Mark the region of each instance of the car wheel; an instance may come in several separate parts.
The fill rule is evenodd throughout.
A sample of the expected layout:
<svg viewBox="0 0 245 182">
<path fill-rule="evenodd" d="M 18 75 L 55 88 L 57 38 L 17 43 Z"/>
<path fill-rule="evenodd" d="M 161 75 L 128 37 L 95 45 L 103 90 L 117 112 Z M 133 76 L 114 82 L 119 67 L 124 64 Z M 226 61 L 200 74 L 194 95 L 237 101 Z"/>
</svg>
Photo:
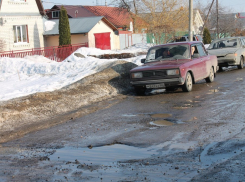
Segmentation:
<svg viewBox="0 0 245 182">
<path fill-rule="evenodd" d="M 210 72 L 208 77 L 206 78 L 205 79 L 207 83 L 210 83 L 214 81 L 214 71 L 212 67 L 211 66 Z"/>
<path fill-rule="evenodd" d="M 185 82 L 183 86 L 182 85 L 182 90 L 185 92 L 190 92 L 192 89 L 193 84 L 192 77 L 190 73 L 191 72 L 187 72 Z"/>
<path fill-rule="evenodd" d="M 219 66 L 219 70 L 217 71 L 222 72 L 223 71 L 223 67 Z"/>
<path fill-rule="evenodd" d="M 142 87 L 136 87 L 134 88 L 137 95 L 144 95 L 146 90 L 146 88 Z"/>
<path fill-rule="evenodd" d="M 238 65 L 238 69 L 243 69 L 244 65 L 244 59 L 242 55 L 240 59 L 240 64 Z"/>
</svg>

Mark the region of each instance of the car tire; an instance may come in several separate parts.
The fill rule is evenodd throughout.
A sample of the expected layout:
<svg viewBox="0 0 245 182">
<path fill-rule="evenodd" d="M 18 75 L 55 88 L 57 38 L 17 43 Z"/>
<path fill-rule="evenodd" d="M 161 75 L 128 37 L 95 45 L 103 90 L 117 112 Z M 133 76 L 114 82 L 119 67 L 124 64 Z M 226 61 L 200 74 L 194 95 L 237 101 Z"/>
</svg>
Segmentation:
<svg viewBox="0 0 245 182">
<path fill-rule="evenodd" d="M 238 65 L 238 69 L 243 69 L 244 65 L 244 59 L 242 55 L 240 59 L 240 64 Z"/>
<path fill-rule="evenodd" d="M 185 92 L 190 92 L 192 90 L 193 84 L 192 76 L 191 76 L 190 72 L 187 72 L 185 82 L 183 86 L 182 85 L 182 90 Z"/>
<path fill-rule="evenodd" d="M 210 83 L 214 81 L 214 70 L 212 66 L 210 69 L 210 71 L 209 76 L 206 78 L 205 79 L 207 83 Z"/>
<path fill-rule="evenodd" d="M 218 71 L 221 72 L 223 71 L 223 67 L 219 66 L 219 67 Z"/>
<path fill-rule="evenodd" d="M 142 87 L 136 87 L 134 88 L 137 95 L 144 95 L 146 90 L 146 88 Z"/>
</svg>

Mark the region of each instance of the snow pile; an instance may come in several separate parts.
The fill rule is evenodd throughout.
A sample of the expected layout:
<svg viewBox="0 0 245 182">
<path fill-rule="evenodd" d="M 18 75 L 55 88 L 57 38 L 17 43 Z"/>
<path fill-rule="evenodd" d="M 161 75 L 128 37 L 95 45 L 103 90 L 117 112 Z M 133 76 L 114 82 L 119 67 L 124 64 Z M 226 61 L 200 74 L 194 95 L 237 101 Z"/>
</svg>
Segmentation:
<svg viewBox="0 0 245 182">
<path fill-rule="evenodd" d="M 45 24 L 45 31 L 49 31 L 53 29 L 56 23 L 53 21 L 45 21 L 44 26 Z"/>
<path fill-rule="evenodd" d="M 39 92 L 53 91 L 73 83 L 85 77 L 98 72 L 109 67 L 110 63 L 119 60 L 117 59 L 100 59 L 88 56 L 91 55 L 112 54 L 144 52 L 148 50 L 151 45 L 147 45 L 137 44 L 126 50 L 118 50 L 114 51 L 110 50 L 102 50 L 94 48 L 80 48 L 65 60 L 62 62 L 55 62 L 42 56 L 27 56 L 24 58 L 0 58 L 0 88 L 1 86 L 0 95 L 0 101 L 3 101 Z M 145 57 L 145 55 L 122 60 L 134 63 L 141 66 L 141 59 Z M 74 55 L 76 53 L 84 54 L 85 58 L 81 58 Z"/>
</svg>

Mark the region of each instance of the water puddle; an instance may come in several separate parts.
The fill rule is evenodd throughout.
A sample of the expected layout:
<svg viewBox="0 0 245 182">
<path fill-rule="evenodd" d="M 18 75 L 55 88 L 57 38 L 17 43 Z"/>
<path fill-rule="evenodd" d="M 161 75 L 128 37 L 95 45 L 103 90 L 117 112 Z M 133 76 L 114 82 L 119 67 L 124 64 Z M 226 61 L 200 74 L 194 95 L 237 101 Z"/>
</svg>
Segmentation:
<svg viewBox="0 0 245 182">
<path fill-rule="evenodd" d="M 181 106 L 175 106 L 172 108 L 177 109 L 186 109 L 194 107 L 192 104 L 185 104 Z"/>
<path fill-rule="evenodd" d="M 231 150 L 225 150 L 226 148 L 223 149 L 221 146 L 219 149 L 218 144 L 219 144 L 218 142 L 214 142 L 205 147 L 205 148 L 201 154 L 199 158 L 200 162 L 202 162 L 203 165 L 208 166 L 213 165 L 211 164 L 221 163 L 231 159 L 232 158 L 241 154 L 244 152 L 245 148 L 244 146 L 238 148 L 231 145 L 229 149 Z M 225 144 L 227 145 L 230 143 L 232 143 L 233 142 L 229 141 Z M 212 151 L 215 151 L 213 154 Z"/>
<path fill-rule="evenodd" d="M 169 114 L 166 113 L 162 114 L 154 114 L 150 116 L 153 118 L 165 118 L 172 117 L 172 114 Z"/>
<path fill-rule="evenodd" d="M 175 124 L 166 120 L 158 120 L 156 121 L 150 122 L 151 125 L 162 126 L 171 126 Z"/>
<path fill-rule="evenodd" d="M 150 125 L 159 126 L 171 126 L 176 124 L 180 124 L 185 123 L 180 121 L 181 120 L 172 119 L 171 116 L 172 118 L 172 114 L 166 113 L 160 113 L 156 114 L 151 114 L 151 116 L 153 119 L 157 119 L 151 122 L 150 121 Z"/>
<path fill-rule="evenodd" d="M 154 154 L 156 154 L 156 151 L 151 149 L 141 148 L 119 144 L 113 144 L 115 145 L 111 145 L 99 147 L 77 148 L 73 148 L 67 147 L 57 150 L 54 154 L 50 156 L 50 160 L 53 161 L 77 161 L 80 163 L 89 163 L 95 165 L 101 165 L 107 163 L 115 162 L 120 161 L 125 161 L 135 159 L 141 159 L 149 157 Z"/>
<path fill-rule="evenodd" d="M 211 94 L 219 92 L 219 90 L 217 89 L 213 89 L 209 90 L 210 91 L 206 94 Z"/>
<path fill-rule="evenodd" d="M 236 81 L 243 81 L 243 78 L 237 78 Z"/>
<path fill-rule="evenodd" d="M 132 114 L 124 114 L 121 116 L 126 117 L 136 117 L 138 115 Z"/>
</svg>

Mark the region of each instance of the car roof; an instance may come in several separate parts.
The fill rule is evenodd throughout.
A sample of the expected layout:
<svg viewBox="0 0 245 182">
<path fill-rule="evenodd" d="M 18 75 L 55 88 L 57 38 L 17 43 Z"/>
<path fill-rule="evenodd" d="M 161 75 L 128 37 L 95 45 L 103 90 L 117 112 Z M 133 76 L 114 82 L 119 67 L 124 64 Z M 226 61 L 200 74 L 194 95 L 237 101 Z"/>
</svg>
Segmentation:
<svg viewBox="0 0 245 182">
<path fill-rule="evenodd" d="M 213 40 L 214 41 L 222 40 L 233 39 L 245 38 L 245 37 L 241 36 L 236 36 L 238 37 L 229 37 L 221 38 Z"/>
<path fill-rule="evenodd" d="M 154 46 L 152 47 L 160 47 L 170 45 L 183 45 L 187 44 L 190 45 L 199 43 L 203 43 L 200 41 L 185 41 L 181 42 L 176 42 L 164 44 L 162 44 Z"/>
</svg>

